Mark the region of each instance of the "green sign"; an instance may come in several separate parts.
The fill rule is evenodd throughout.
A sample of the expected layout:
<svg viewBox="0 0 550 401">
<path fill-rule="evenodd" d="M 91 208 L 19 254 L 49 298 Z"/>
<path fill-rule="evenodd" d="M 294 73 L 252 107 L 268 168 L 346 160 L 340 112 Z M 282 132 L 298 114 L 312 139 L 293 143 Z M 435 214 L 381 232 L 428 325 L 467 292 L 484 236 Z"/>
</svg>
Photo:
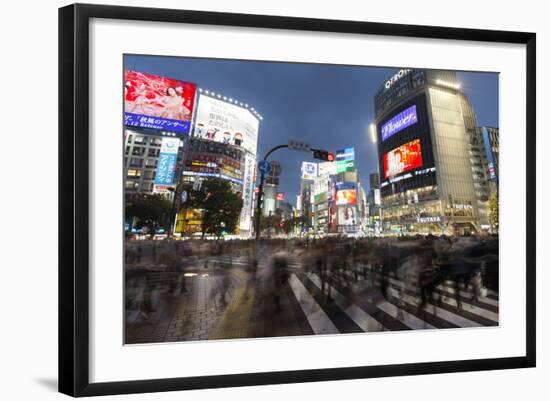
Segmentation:
<svg viewBox="0 0 550 401">
<path fill-rule="evenodd" d="M 355 171 L 355 161 L 353 160 L 344 160 L 342 161 L 337 161 L 336 169 L 338 173 Z"/>
</svg>

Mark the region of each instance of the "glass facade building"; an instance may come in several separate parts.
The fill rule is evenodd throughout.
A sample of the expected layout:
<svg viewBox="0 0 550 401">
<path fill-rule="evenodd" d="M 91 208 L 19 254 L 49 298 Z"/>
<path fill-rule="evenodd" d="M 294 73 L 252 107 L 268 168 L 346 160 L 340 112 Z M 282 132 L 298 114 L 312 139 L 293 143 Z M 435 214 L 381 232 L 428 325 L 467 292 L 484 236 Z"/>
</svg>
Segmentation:
<svg viewBox="0 0 550 401">
<path fill-rule="evenodd" d="M 461 91 L 455 73 L 450 71 L 402 69 L 382 84 L 375 96 L 375 108 L 383 229 L 385 233 L 406 234 L 427 233 L 466 234 L 480 231 L 480 191 L 476 191 L 474 158 L 472 154 L 472 139 L 476 134 L 477 123 L 475 113 L 466 95 Z M 484 171 L 481 164 L 478 171 Z"/>
</svg>

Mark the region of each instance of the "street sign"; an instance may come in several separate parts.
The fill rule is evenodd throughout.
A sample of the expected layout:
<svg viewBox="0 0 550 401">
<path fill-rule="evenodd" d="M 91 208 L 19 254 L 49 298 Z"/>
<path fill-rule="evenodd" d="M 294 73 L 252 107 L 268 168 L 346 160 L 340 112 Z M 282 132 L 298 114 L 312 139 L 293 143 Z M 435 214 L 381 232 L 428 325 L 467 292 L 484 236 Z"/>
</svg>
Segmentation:
<svg viewBox="0 0 550 401">
<path fill-rule="evenodd" d="M 271 168 L 271 166 L 269 162 L 265 160 L 262 160 L 258 162 L 258 170 L 262 173 L 267 174 L 270 172 Z"/>
<path fill-rule="evenodd" d="M 301 151 L 309 151 L 310 149 L 310 144 L 306 142 L 294 140 L 289 140 L 288 143 L 288 148 L 291 149 Z"/>
</svg>

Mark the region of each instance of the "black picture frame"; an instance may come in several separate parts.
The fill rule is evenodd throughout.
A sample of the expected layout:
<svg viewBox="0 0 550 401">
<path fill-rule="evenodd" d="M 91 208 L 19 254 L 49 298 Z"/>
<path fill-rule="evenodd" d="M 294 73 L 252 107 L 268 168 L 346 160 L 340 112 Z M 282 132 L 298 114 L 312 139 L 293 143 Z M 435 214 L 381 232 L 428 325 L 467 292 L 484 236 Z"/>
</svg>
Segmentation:
<svg viewBox="0 0 550 401">
<path fill-rule="evenodd" d="M 348 21 L 163 9 L 77 4 L 59 8 L 59 341 L 59 391 L 72 396 L 86 396 L 244 386 L 411 375 L 535 367 L 536 362 L 536 295 L 535 291 L 536 269 L 535 145 L 536 141 L 536 35 L 533 33 Z M 89 382 L 89 235 L 87 222 L 89 215 L 89 115 L 89 24 L 91 18 L 150 21 L 196 24 L 329 32 L 524 44 L 526 48 L 526 142 L 527 160 L 525 173 L 527 186 L 526 201 L 526 283 L 526 355 L 518 357 L 404 364 L 223 375 L 95 383 Z"/>
</svg>

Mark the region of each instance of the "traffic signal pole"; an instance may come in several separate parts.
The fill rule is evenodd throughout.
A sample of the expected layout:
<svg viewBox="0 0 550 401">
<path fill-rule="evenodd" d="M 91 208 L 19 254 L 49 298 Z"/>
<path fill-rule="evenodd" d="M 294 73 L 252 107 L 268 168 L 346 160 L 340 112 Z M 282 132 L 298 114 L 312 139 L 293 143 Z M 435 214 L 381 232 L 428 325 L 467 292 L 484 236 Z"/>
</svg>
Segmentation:
<svg viewBox="0 0 550 401">
<path fill-rule="evenodd" d="M 275 151 L 282 148 L 289 148 L 291 149 L 309 152 L 309 151 L 313 152 L 313 157 L 317 159 L 331 162 L 334 161 L 335 157 L 333 153 L 322 149 L 317 149 L 311 148 L 309 144 L 304 142 L 291 140 L 286 144 L 277 146 L 268 151 L 262 161 L 267 162 L 268 157 Z M 256 202 L 255 229 L 255 237 L 257 243 L 260 238 L 260 226 L 262 202 L 264 196 L 263 191 L 265 176 L 265 171 L 263 168 L 260 172 L 260 183 L 258 189 L 258 196 Z"/>
</svg>

